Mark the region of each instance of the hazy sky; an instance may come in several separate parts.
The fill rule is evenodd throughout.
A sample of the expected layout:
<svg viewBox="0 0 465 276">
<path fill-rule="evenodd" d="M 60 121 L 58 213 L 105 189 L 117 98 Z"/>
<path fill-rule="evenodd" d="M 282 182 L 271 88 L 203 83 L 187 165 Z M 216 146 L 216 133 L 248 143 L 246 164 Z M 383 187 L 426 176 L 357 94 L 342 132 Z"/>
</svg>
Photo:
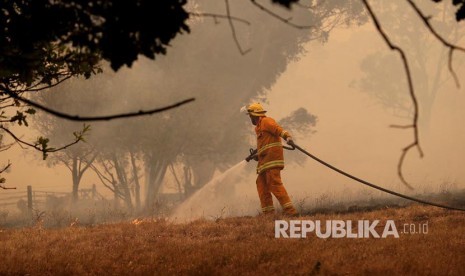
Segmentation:
<svg viewBox="0 0 465 276">
<path fill-rule="evenodd" d="M 371 25 L 366 25 L 353 31 L 344 30 L 333 33 L 329 44 L 320 47 L 313 44 L 307 46 L 309 53 L 299 62 L 291 65 L 270 92 L 270 113 L 278 117 L 295 108 L 302 105 L 320 118 L 317 127 L 318 132 L 310 141 L 298 140 L 315 154 L 335 165 L 383 185 L 399 185 L 396 168 L 401 149 L 413 141 L 412 131 L 390 128 L 391 124 L 406 125 L 411 121 L 392 116 L 372 98 L 349 85 L 353 81 L 361 77 L 359 66 L 363 57 L 378 49 L 389 51 Z M 461 122 L 464 115 L 463 106 L 465 98 L 465 89 L 455 87 L 453 80 L 449 79 L 439 92 L 433 108 L 431 125 L 428 132 L 420 130 L 420 142 L 425 154 L 425 158 L 419 159 L 417 150 L 411 150 L 405 161 L 404 171 L 407 179 L 412 181 L 412 185 L 418 187 L 428 184 L 436 186 L 443 181 L 456 181 L 459 186 L 464 187 L 465 173 L 462 167 L 465 150 L 465 128 Z M 329 177 L 335 174 L 312 162 L 309 166 L 309 182 Z M 465 72 L 463 66 L 457 69 L 457 76 L 463 76 Z M 339 181 L 340 177 L 332 177 L 333 181 Z M 391 57 L 400 60 L 396 53 Z M 404 69 L 399 61 L 399 70 Z"/>
</svg>

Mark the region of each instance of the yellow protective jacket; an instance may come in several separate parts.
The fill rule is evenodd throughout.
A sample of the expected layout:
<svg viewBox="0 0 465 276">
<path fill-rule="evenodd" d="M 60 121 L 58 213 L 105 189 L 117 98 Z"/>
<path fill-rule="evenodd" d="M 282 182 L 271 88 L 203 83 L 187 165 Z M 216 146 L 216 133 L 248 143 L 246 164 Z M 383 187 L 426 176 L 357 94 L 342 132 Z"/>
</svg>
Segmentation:
<svg viewBox="0 0 465 276">
<path fill-rule="evenodd" d="M 269 117 L 260 117 L 259 121 L 256 126 L 255 130 L 257 137 L 257 155 L 258 157 L 257 174 L 259 174 L 269 169 L 273 168 L 277 168 L 284 169 L 284 164 L 283 149 L 282 147 L 281 138 L 286 139 L 291 135 L 277 124 L 275 120 Z"/>
</svg>

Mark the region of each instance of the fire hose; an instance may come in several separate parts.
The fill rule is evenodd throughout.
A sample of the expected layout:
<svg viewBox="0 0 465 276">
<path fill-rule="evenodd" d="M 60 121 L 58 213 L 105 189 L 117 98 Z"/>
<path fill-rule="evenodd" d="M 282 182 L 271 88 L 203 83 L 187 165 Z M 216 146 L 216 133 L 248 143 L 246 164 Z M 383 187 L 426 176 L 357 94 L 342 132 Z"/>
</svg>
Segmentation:
<svg viewBox="0 0 465 276">
<path fill-rule="evenodd" d="M 420 199 L 399 193 L 379 186 L 357 177 L 342 170 L 326 162 L 312 154 L 307 151 L 296 144 L 292 143 L 291 147 L 283 146 L 283 148 L 289 150 L 293 150 L 297 149 L 309 157 L 323 165 L 347 177 L 360 183 L 370 187 L 392 195 L 416 202 L 446 209 L 453 210 L 461 211 L 465 211 L 463 208 L 449 206 L 438 203 L 428 201 Z M 253 159 L 257 158 L 257 149 L 250 149 L 250 155 L 244 159 L 248 162 Z"/>
</svg>

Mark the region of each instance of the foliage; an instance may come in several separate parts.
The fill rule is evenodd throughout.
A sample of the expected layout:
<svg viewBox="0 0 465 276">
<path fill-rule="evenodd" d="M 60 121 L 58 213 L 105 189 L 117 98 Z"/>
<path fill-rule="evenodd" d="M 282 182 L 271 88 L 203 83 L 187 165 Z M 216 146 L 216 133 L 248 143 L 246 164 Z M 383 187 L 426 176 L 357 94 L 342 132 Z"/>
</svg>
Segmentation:
<svg viewBox="0 0 465 276">
<path fill-rule="evenodd" d="M 179 34 L 187 33 L 191 31 L 188 21 L 193 15 L 186 8 L 187 0 L 154 1 L 148 0 L 120 1 L 66 0 L 36 0 L 32 1 L 0 0 L 0 86 L 1 122 L 28 126 L 26 117 L 33 114 L 33 110 L 22 105 L 17 98 L 27 92 L 36 92 L 58 85 L 72 77 L 81 76 L 88 78 L 101 71 L 99 65 L 101 61 L 108 61 L 112 69 L 116 71 L 125 65 L 131 67 L 140 55 L 152 59 L 165 55 L 168 48 Z M 362 6 L 358 1 L 310 1 L 310 6 L 300 5 L 298 9 L 292 9 L 292 20 L 306 19 L 310 21 L 312 28 L 309 33 L 296 35 L 296 30 L 291 30 L 279 39 L 272 35 L 268 24 L 253 24 L 252 36 L 242 36 L 254 42 L 257 40 L 273 42 L 275 52 L 268 51 L 260 58 L 243 58 L 247 62 L 252 62 L 257 70 L 267 70 L 266 74 L 258 74 L 257 78 L 241 83 L 239 99 L 246 101 L 244 95 L 259 94 L 272 85 L 274 81 L 284 70 L 288 61 L 297 57 L 296 53 L 302 51 L 301 44 L 311 39 L 319 39 L 324 42 L 328 39 L 329 31 L 338 24 L 355 22 L 359 24 L 366 21 Z M 226 68 L 211 66 L 216 62 L 220 62 L 224 59 L 234 59 L 230 51 L 226 56 L 213 47 L 225 41 L 225 34 L 231 39 L 230 29 L 222 29 L 207 35 L 212 47 L 206 49 L 211 70 L 204 70 L 204 74 L 223 70 Z M 33 144 L 46 158 L 49 140 L 43 137 Z M 289 9 L 296 6 L 297 0 L 271 0 L 270 2 Z M 183 53 L 179 54 L 179 59 L 187 59 L 194 56 L 194 46 L 184 45 Z M 240 16 L 248 16 L 256 12 L 271 16 L 250 6 L 241 10 Z M 214 93 L 220 89 L 219 84 L 229 76 L 211 80 L 211 87 L 217 87 L 207 93 Z M 452 0 L 454 5 L 458 5 L 457 20 L 463 19 L 463 1 Z M 177 86 L 182 81 L 193 84 L 196 80 L 185 75 L 183 80 L 172 80 L 170 85 Z M 209 6 L 215 10 L 224 9 L 224 3 L 217 1 Z M 234 84 L 239 84 L 238 79 L 245 78 L 241 72 L 229 72 L 238 75 L 236 79 L 230 78 Z M 251 49 L 260 55 L 267 47 Z M 223 147 L 218 142 L 211 149 L 215 150 Z M 284 56 L 275 62 L 273 55 Z M 223 135 L 225 141 L 234 136 Z M 186 120 L 187 125 L 193 125 L 192 121 Z M 231 117 L 231 111 L 227 111 L 227 118 Z M 289 24 L 289 20 L 282 18 L 285 23 Z M 256 1 L 242 1 L 250 4 Z M 187 66 L 185 73 L 190 73 Z"/>
<path fill-rule="evenodd" d="M 281 119 L 278 123 L 285 129 L 292 130 L 292 133 L 299 132 L 304 134 L 308 134 L 316 125 L 318 120 L 317 116 L 310 113 L 304 108 L 299 108 L 291 113 L 290 115 Z"/>
<path fill-rule="evenodd" d="M 1 122 L 24 126 L 28 126 L 27 116 L 35 113 L 34 109 L 26 107 L 25 111 L 23 105 L 17 98 L 26 92 L 37 92 L 56 85 L 72 77 L 81 76 L 88 78 L 101 71 L 98 64 L 103 60 L 109 60 L 113 69 L 117 70 L 124 65 L 131 66 L 140 54 L 152 58 L 157 54 L 165 54 L 170 41 L 179 33 L 188 32 L 189 29 L 185 22 L 189 16 L 183 7 L 186 2 L 182 0 L 168 1 L 88 1 L 84 0 L 72 1 L 52 1 L 46 0 L 26 1 L 0 0 L 0 88 Z M 48 147 L 49 139 L 41 137 L 34 143 L 24 143 L 42 151 L 44 158 L 54 149 Z M 75 132 L 75 141 L 82 140 L 82 136 L 77 137 Z M 8 124 L 1 126 L 7 128 Z"/>
<path fill-rule="evenodd" d="M 456 17 L 455 18 L 457 22 L 465 19 L 465 0 L 452 0 L 452 4 L 455 6 L 458 6 L 456 13 Z M 431 0 L 437 3 L 440 2 L 442 2 L 442 0 Z"/>
<path fill-rule="evenodd" d="M 189 15 L 185 8 L 186 0 L 156 1 L 143 0 L 131 1 L 119 1 L 59 0 L 55 1 L 43 0 L 28 1 L 0 0 L 0 118 L 4 130 L 10 124 L 16 124 L 20 126 L 28 126 L 27 115 L 32 115 L 34 110 L 26 106 L 26 111 L 18 98 L 26 92 L 37 92 L 55 86 L 72 77 L 81 76 L 88 78 L 101 71 L 98 64 L 103 60 L 109 61 L 113 70 L 117 70 L 124 65 L 131 66 L 140 54 L 154 60 L 156 55 L 165 55 L 169 44 L 177 34 L 190 32 L 187 22 Z M 47 156 L 49 139 L 42 138 L 33 143 L 24 143 L 42 151 L 44 158 Z"/>
<path fill-rule="evenodd" d="M 241 56 L 233 42 L 228 24 L 224 21 L 215 22 L 207 18 L 195 22 L 190 35 L 178 37 L 172 44 L 173 54 L 161 57 L 155 63 L 143 58 L 130 70 L 123 69 L 117 74 L 106 71 L 90 80 L 77 80 L 61 85 L 61 89 L 52 89 L 42 103 L 55 109 L 66 110 L 70 113 L 84 113 L 89 115 L 106 114 L 131 109 L 140 109 L 190 96 L 197 97 L 195 104 L 158 116 L 116 121 L 103 124 L 94 124 L 92 136 L 89 140 L 96 151 L 115 152 L 125 157 L 128 151 L 138 152 L 145 165 L 147 187 L 154 187 L 150 199 L 157 193 L 168 167 L 175 163 L 188 169 L 192 176 L 193 184 L 199 187 L 207 182 L 215 170 L 222 170 L 243 159 L 250 145 L 248 137 L 252 135 L 247 117 L 239 113 L 239 107 L 262 95 L 271 87 L 290 61 L 298 57 L 303 50 L 302 46 L 306 41 L 321 38 L 322 33 L 330 31 L 327 27 L 341 22 L 344 26 L 349 22 L 362 23 L 365 17 L 356 1 L 329 1 L 312 11 L 300 9 L 294 14 L 294 20 L 303 24 L 311 23 L 318 27 L 308 30 L 295 29 L 256 9 L 246 9 L 250 4 L 246 0 L 231 2 L 231 10 L 243 10 L 238 16 L 250 22 L 249 26 L 238 25 L 236 32 L 239 40 L 252 49 L 247 55 Z M 198 12 L 224 10 L 224 2 L 214 0 L 199 3 Z M 56 135 L 65 130 L 63 120 L 44 119 L 39 121 L 53 121 L 47 128 L 55 129 Z"/>
<path fill-rule="evenodd" d="M 88 1 L 84 0 L 70 1 L 52 1 L 46 0 L 24 1 L 16 1 L 2 0 L 1 4 L 0 23 L 0 41 L 2 56 L 0 63 L 0 78 L 5 81 L 30 84 L 39 79 L 44 83 L 50 83 L 58 72 L 66 67 L 71 74 L 81 74 L 89 77 L 93 72 L 93 68 L 101 59 L 110 60 L 115 71 L 125 64 L 130 66 L 140 53 L 152 59 L 157 54 L 165 54 L 167 46 L 177 33 L 188 32 L 189 29 L 185 22 L 188 17 L 187 13 L 184 9 L 185 0 L 163 1 Z"/>
</svg>

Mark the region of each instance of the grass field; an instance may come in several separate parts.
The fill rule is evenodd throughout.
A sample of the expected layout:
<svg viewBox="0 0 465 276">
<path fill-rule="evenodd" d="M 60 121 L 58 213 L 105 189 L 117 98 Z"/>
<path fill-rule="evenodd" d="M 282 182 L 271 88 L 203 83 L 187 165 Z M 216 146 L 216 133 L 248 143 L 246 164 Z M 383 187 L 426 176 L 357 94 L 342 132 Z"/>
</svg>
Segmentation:
<svg viewBox="0 0 465 276">
<path fill-rule="evenodd" d="M 43 229 L 38 225 L 30 228 L 4 229 L 0 231 L 0 274 L 24 274 L 37 275 L 52 274 L 68 275 L 72 274 L 87 275 L 107 274 L 116 275 L 143 274 L 165 275 L 170 274 L 207 275 L 211 274 L 230 275 L 287 275 L 368 274 L 465 275 L 465 213 L 444 210 L 432 207 L 414 205 L 402 208 L 392 208 L 367 212 L 356 212 L 343 214 L 327 213 L 292 219 L 319 220 L 394 220 L 400 233 L 404 224 L 417 224 L 428 223 L 428 234 L 413 234 L 399 233 L 399 238 L 389 237 L 385 239 L 365 238 L 320 239 L 313 234 L 303 239 L 276 239 L 274 229 L 275 217 L 246 217 L 219 219 L 215 221 L 199 220 L 190 223 L 178 224 L 164 220 L 142 220 L 84 227 L 76 225 L 58 229 Z"/>
</svg>

